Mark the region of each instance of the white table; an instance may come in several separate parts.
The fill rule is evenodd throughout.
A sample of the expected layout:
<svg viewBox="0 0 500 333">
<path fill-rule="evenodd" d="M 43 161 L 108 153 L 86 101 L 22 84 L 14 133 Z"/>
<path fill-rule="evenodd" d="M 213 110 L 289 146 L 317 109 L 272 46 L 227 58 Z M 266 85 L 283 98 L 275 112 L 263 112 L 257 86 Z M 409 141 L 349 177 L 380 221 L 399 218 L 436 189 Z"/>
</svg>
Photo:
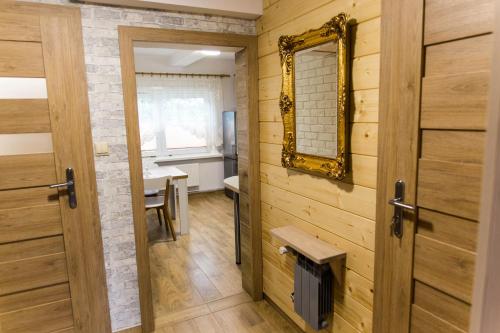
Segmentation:
<svg viewBox="0 0 500 333">
<path fill-rule="evenodd" d="M 178 189 L 179 197 L 179 216 L 180 234 L 184 235 L 189 233 L 188 204 L 188 195 L 187 184 L 188 174 L 173 166 L 164 166 L 160 167 L 148 169 L 144 171 L 144 178 L 146 181 L 144 186 L 145 190 L 164 189 L 166 178 L 170 177 L 175 188 Z M 174 198 L 176 197 L 174 191 Z"/>
<path fill-rule="evenodd" d="M 224 184 L 227 189 L 233 190 L 234 214 L 235 240 L 235 252 L 236 264 L 240 265 L 241 261 L 241 246 L 240 229 L 239 206 L 239 176 L 232 176 L 224 179 Z"/>
</svg>

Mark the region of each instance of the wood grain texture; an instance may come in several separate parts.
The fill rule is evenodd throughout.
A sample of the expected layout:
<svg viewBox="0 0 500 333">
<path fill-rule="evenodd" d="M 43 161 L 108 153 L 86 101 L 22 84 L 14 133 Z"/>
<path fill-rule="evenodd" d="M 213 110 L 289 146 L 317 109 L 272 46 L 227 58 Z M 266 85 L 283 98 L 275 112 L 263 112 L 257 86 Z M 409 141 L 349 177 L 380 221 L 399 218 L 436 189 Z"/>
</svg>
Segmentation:
<svg viewBox="0 0 500 333">
<path fill-rule="evenodd" d="M 294 249 L 298 252 L 306 256 L 310 259 L 319 264 L 328 263 L 335 260 L 340 260 L 345 257 L 345 252 L 336 248 L 293 226 L 284 226 L 286 227 L 275 228 L 270 230 L 271 234 L 286 245 Z"/>
<path fill-rule="evenodd" d="M 474 269 L 475 253 L 460 249 L 438 241 L 417 234 L 415 237 L 415 246 L 414 275 L 415 279 L 444 292 L 461 300 L 470 304 L 471 300 Z"/>
<path fill-rule="evenodd" d="M 18 155 L 8 156 L 0 156 L 0 174 L 2 174 L 2 178 L 0 178 L 0 190 L 48 185 L 56 183 L 54 155 L 51 153 L 47 154 Z"/>
<path fill-rule="evenodd" d="M 0 75 L 6 77 L 44 77 L 44 70 L 42 50 L 41 43 L 24 42 L 2 41 L 0 39 L 0 49 L 2 49 L 2 53 L 0 55 Z"/>
<path fill-rule="evenodd" d="M 426 333 L 430 332 L 437 333 L 464 333 L 466 332 L 452 325 L 447 322 L 442 320 L 435 316 L 431 313 L 415 305 L 412 306 L 411 325 L 411 332 L 418 333 Z"/>
<path fill-rule="evenodd" d="M 476 221 L 468 220 L 449 215 L 443 214 L 438 212 L 420 208 L 419 211 L 417 230 L 418 233 L 429 238 L 471 251 L 476 251 L 477 241 L 477 234 L 478 226 Z"/>
<path fill-rule="evenodd" d="M 47 99 L 22 99 L 18 100 L 0 99 L 0 133 L 3 134 L 26 133 L 46 133 L 51 132 L 50 120 Z"/>
<path fill-rule="evenodd" d="M 0 324 L 2 328 L 2 332 L 8 333 L 21 332 L 60 332 L 60 330 L 65 330 L 73 326 L 73 316 L 71 303 L 71 299 L 67 299 L 38 306 L 0 315 Z"/>
<path fill-rule="evenodd" d="M 437 130 L 423 130 L 421 134 L 421 158 L 431 160 L 435 160 L 458 163 L 465 163 L 482 164 L 483 160 L 483 153 L 485 141 L 485 133 L 478 131 L 459 131 Z"/>
<path fill-rule="evenodd" d="M 27 209 L 23 208 L 0 210 L 0 244 L 28 239 L 37 238 L 62 234 L 62 228 L 59 203 L 54 204 L 31 207 Z"/>
<path fill-rule="evenodd" d="M 412 269 L 414 227 L 414 216 L 408 214 L 404 220 L 404 233 L 402 239 L 392 236 L 391 220 L 395 209 L 387 204 L 387 200 L 394 197 L 394 182 L 402 178 L 405 182 L 405 203 L 414 204 L 415 200 L 418 141 L 418 123 L 420 108 L 420 85 L 422 69 L 422 41 L 424 0 L 395 1 L 382 1 L 380 104 L 379 112 L 378 155 L 377 201 L 376 208 L 375 274 L 374 333 L 396 333 L 409 331 L 412 290 Z M 394 286 L 398 287 L 398 292 L 394 292 Z"/>
<path fill-rule="evenodd" d="M 464 164 L 420 159 L 419 163 L 418 178 L 418 197 L 417 201 L 419 206 L 449 214 L 474 220 L 478 220 L 480 194 L 480 183 L 482 172 L 481 166 L 476 164 Z"/>
<path fill-rule="evenodd" d="M 467 331 L 469 327 L 469 319 L 470 305 L 461 301 L 427 285 L 416 281 L 414 292 L 414 304 L 423 309 L 433 314 L 441 319 L 450 323 L 465 331 Z"/>
<path fill-rule="evenodd" d="M 451 41 L 440 44 L 433 45 L 426 48 L 425 63 L 425 76 L 445 75 L 470 72 L 487 71 L 490 69 L 492 53 L 484 51 L 492 49 L 493 41 L 493 34 L 486 35 Z"/>
<path fill-rule="evenodd" d="M 0 314 L 17 311 L 25 308 L 29 308 L 70 298 L 70 291 L 68 282 L 51 286 L 8 295 L 0 297 Z"/>
<path fill-rule="evenodd" d="M 10 262 L 0 264 L 0 295 L 3 295 L 16 292 L 48 286 L 68 281 L 68 277 L 66 265 L 66 257 L 64 253 L 56 253 L 43 256 L 36 257 Z M 35 274 L 32 272 L 38 272 Z"/>
<path fill-rule="evenodd" d="M 492 31 L 494 19 L 494 0 L 426 0 L 424 40 L 425 45 L 437 43 L 481 34 Z"/>
<path fill-rule="evenodd" d="M 38 15 L 17 14 L 4 12 L 5 13 L 0 13 L 0 40 L 27 41 L 33 41 L 38 42 L 41 40 L 40 31 L 39 19 Z"/>
<path fill-rule="evenodd" d="M 0 210 L 6 209 L 25 208 L 29 208 L 35 206 L 40 206 L 50 204 L 57 204 L 59 200 L 59 196 L 57 190 L 46 187 L 40 187 L 38 188 L 33 188 L 21 189 L 5 191 L 0 191 Z"/>
<path fill-rule="evenodd" d="M 64 253 L 64 244 L 62 236 L 53 236 L 55 237 L 50 237 L 30 240 L 8 244 L 4 244 L 0 245 L 0 263 L 15 261 L 57 253 Z"/>
<path fill-rule="evenodd" d="M 422 84 L 422 96 L 421 127 L 435 129 L 459 129 L 482 130 L 485 128 L 486 107 L 489 77 L 489 72 L 478 72 L 476 73 L 467 73 L 452 75 L 429 77 L 424 78 Z"/>
</svg>

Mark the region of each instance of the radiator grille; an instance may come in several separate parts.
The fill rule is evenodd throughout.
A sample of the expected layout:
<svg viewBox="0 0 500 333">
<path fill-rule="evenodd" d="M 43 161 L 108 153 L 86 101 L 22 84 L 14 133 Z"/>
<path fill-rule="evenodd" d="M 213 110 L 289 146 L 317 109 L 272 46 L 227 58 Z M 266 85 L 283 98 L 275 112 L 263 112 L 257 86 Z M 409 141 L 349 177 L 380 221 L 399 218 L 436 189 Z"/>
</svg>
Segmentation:
<svg viewBox="0 0 500 333">
<path fill-rule="evenodd" d="M 297 262 L 295 267 L 294 292 L 294 309 L 310 326 L 316 330 L 327 327 L 327 320 L 332 311 L 333 295 L 333 275 L 331 270 L 329 264 L 318 264 L 299 253 L 297 257 Z"/>
</svg>

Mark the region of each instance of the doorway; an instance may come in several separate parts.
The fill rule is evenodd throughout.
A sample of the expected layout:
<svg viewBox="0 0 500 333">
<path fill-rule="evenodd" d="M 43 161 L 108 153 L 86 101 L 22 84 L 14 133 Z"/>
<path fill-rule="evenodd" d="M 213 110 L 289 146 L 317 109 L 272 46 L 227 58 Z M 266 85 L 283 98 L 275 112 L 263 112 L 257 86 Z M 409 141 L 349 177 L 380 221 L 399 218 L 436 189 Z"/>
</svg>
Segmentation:
<svg viewBox="0 0 500 333">
<path fill-rule="evenodd" d="M 258 124 L 257 95 L 257 42 L 254 36 L 159 29 L 120 27 L 120 45 L 124 96 L 135 232 L 143 331 L 149 332 L 154 330 L 154 304 L 172 310 L 180 305 L 171 299 L 162 303 L 159 298 L 154 298 L 154 290 L 159 288 L 161 283 L 152 286 L 151 279 L 153 272 L 159 272 L 156 259 L 165 255 L 164 251 L 168 248 L 170 260 L 176 260 L 175 251 L 193 250 L 199 257 L 193 271 L 198 272 L 199 284 L 210 282 L 216 288 L 208 288 L 210 293 L 186 298 L 199 303 L 225 293 L 236 297 L 244 289 L 255 301 L 262 298 L 262 273 L 260 235 Z M 232 274 L 222 274 L 226 282 L 209 280 L 215 266 L 205 260 L 214 252 L 214 257 L 232 257 L 234 248 L 231 235 L 233 203 L 223 192 L 194 194 L 187 196 L 187 191 L 200 191 L 200 163 L 196 163 L 198 168 L 194 172 L 186 162 L 180 168 L 176 160 L 175 149 L 185 149 L 173 136 L 167 145 L 153 147 L 166 153 L 167 158 L 157 164 L 164 169 L 174 167 L 188 177 L 176 178 L 173 174 L 166 177 L 175 185 L 165 189 L 165 193 L 172 192 L 172 200 L 164 199 L 170 207 L 157 215 L 162 218 L 164 228 L 160 230 L 156 214 L 151 213 L 148 221 L 145 208 L 145 178 L 146 190 L 150 186 L 151 174 L 157 172 L 143 169 L 144 148 L 141 151 L 141 135 L 138 90 L 142 81 L 150 81 L 153 76 L 162 77 L 161 72 L 145 70 L 137 75 L 135 48 L 148 48 L 162 46 L 165 51 L 166 43 L 171 49 L 186 50 L 196 44 L 197 51 L 203 51 L 207 54 L 211 51 L 224 51 L 236 53 L 235 60 L 240 62 L 240 70 L 235 72 L 234 80 L 240 87 L 241 95 L 237 97 L 238 153 L 239 199 L 241 250 L 241 274 L 234 264 L 221 269 L 220 274 L 230 266 Z M 174 81 L 176 86 L 182 86 L 192 72 L 182 74 L 164 70 L 162 83 L 169 85 L 168 81 Z M 206 149 L 203 153 L 212 154 L 217 152 L 216 138 L 199 142 L 197 148 Z M 206 73 L 195 79 L 205 80 L 199 84 L 205 86 L 208 81 L 218 81 L 217 75 L 228 75 L 223 73 Z M 163 241 L 154 245 L 149 256 L 148 224 L 158 233 L 150 232 L 150 237 Z M 173 229 L 179 233 L 177 240 L 173 241 L 174 234 L 166 228 L 169 212 L 172 218 Z M 168 137 L 159 130 L 161 139 L 151 137 L 149 149 L 156 143 L 168 141 Z M 215 216 L 225 216 L 217 221 L 225 221 L 215 228 L 210 222 Z M 203 242 L 210 247 L 194 249 L 196 241 Z M 211 239 L 210 233 L 218 234 L 216 238 L 224 238 L 220 243 Z M 180 62 L 189 62 L 188 55 L 177 57 Z M 184 126 L 194 125 L 188 119 Z M 204 109 L 201 103 L 196 110 Z M 182 137 L 182 133 L 177 133 L 176 138 Z M 177 129 L 183 126 L 179 123 Z M 176 275 L 174 271 L 168 273 Z"/>
</svg>

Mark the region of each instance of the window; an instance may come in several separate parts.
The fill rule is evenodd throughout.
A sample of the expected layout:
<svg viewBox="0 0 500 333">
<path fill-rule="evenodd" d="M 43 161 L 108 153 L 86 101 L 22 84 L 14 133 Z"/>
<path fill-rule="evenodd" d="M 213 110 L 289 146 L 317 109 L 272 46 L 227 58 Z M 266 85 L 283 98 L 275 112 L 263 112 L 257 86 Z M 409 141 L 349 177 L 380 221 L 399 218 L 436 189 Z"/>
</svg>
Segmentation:
<svg viewBox="0 0 500 333">
<path fill-rule="evenodd" d="M 221 125 L 222 109 L 222 91 L 220 78 L 199 78 L 174 76 L 163 77 L 137 76 L 139 121 L 141 137 L 141 149 L 144 155 L 155 155 L 160 156 L 198 153 L 215 151 L 222 143 L 222 129 Z"/>
</svg>

